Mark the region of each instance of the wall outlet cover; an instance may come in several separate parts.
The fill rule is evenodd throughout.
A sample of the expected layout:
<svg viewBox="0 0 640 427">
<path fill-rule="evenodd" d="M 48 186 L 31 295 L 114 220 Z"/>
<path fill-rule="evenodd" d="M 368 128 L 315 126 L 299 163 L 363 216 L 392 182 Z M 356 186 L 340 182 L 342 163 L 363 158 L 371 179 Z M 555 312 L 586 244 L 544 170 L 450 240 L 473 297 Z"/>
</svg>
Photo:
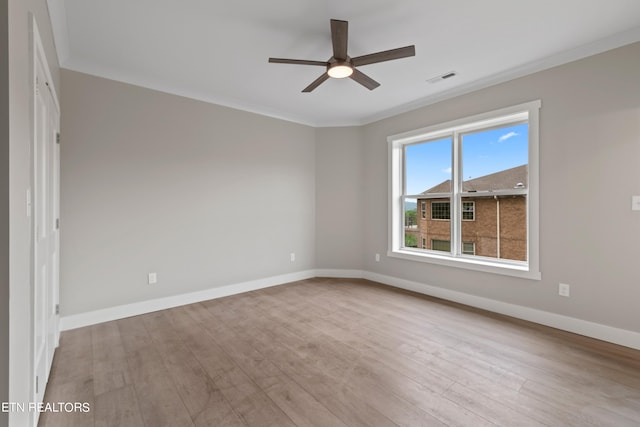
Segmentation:
<svg viewBox="0 0 640 427">
<path fill-rule="evenodd" d="M 570 286 L 569 284 L 559 283 L 558 292 L 560 296 L 569 297 L 570 295 Z"/>
</svg>

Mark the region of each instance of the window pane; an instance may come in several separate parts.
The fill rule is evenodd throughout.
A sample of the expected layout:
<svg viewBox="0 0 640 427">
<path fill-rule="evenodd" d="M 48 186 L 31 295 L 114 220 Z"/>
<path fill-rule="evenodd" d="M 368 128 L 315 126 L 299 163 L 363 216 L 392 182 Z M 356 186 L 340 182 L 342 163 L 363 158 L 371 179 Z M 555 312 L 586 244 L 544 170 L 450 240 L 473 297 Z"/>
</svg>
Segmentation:
<svg viewBox="0 0 640 427">
<path fill-rule="evenodd" d="M 432 193 L 447 193 L 451 192 L 451 183 L 452 171 L 451 167 L 452 153 L 452 142 L 451 137 L 433 141 L 409 145 L 405 146 L 405 194 L 410 195 L 414 195 Z"/>
<path fill-rule="evenodd" d="M 526 191 L 528 187 L 528 123 L 516 125 L 462 135 L 462 189 L 463 193 L 462 206 L 462 232 L 461 241 L 474 245 L 475 256 L 527 261 L 527 207 Z M 486 194 L 497 191 L 514 191 L 511 195 L 496 195 Z M 471 215 L 468 203 L 473 203 L 473 221 L 469 220 Z M 466 254 L 469 252 L 463 243 L 462 252 Z"/>
<path fill-rule="evenodd" d="M 517 188 L 526 188 L 528 180 L 527 168 L 528 160 L 528 123 L 466 134 L 462 135 L 462 192 L 469 192 L 505 190 Z"/>
<path fill-rule="evenodd" d="M 451 166 L 452 152 L 452 138 L 441 139 L 405 146 L 405 186 L 407 195 L 416 195 L 423 194 L 427 196 L 451 192 L 452 170 Z M 432 239 L 450 241 L 450 199 L 441 197 L 434 199 L 428 198 L 407 199 L 416 201 L 416 207 L 417 227 L 410 229 L 405 228 L 405 247 L 414 247 L 428 250 L 432 250 Z"/>
<path fill-rule="evenodd" d="M 417 248 L 418 246 L 420 235 L 418 227 L 418 214 L 417 210 L 419 205 L 417 199 L 406 198 L 404 202 L 404 247 Z"/>
<path fill-rule="evenodd" d="M 425 241 L 424 249 L 431 250 L 441 250 L 450 251 L 450 244 L 444 250 L 442 245 L 437 248 L 433 248 L 433 242 L 445 241 L 450 243 L 451 237 L 450 204 L 450 199 L 419 199 L 421 202 L 424 201 L 426 205 L 426 209 L 427 213 L 426 218 L 418 220 L 418 226 L 421 236 Z"/>
</svg>

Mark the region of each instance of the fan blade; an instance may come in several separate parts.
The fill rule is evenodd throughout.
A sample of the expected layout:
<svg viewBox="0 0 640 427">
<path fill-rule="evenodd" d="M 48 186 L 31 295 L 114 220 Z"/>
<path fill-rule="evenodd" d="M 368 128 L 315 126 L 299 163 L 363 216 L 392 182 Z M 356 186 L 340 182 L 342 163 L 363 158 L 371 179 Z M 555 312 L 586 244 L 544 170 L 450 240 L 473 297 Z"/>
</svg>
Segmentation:
<svg viewBox="0 0 640 427">
<path fill-rule="evenodd" d="M 328 66 L 328 62 L 308 60 L 287 59 L 281 58 L 269 58 L 269 63 L 295 64 L 300 65 L 307 65 Z"/>
<path fill-rule="evenodd" d="M 398 59 L 413 56 L 415 56 L 415 45 L 403 47 L 375 53 L 352 58 L 352 62 L 354 66 L 360 66 L 375 63 Z"/>
<path fill-rule="evenodd" d="M 333 58 L 341 60 L 347 60 L 348 33 L 348 22 L 346 21 L 331 19 L 331 35 L 333 47 Z"/>
<path fill-rule="evenodd" d="M 350 77 L 352 79 L 364 86 L 371 91 L 381 85 L 380 84 L 365 74 L 361 72 L 354 68 L 353 73 Z"/>
<path fill-rule="evenodd" d="M 308 86 L 302 91 L 303 93 L 310 92 L 312 91 L 329 78 L 329 76 L 325 71 L 320 77 L 315 80 Z"/>
</svg>

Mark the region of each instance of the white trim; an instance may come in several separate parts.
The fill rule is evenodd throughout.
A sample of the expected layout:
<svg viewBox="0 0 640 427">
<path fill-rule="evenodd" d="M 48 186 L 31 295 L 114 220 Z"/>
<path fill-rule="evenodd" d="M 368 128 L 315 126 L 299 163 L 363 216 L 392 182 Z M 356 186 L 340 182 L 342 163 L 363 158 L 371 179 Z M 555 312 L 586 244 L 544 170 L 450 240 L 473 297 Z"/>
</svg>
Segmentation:
<svg viewBox="0 0 640 427">
<path fill-rule="evenodd" d="M 387 141 L 397 146 L 402 146 L 434 140 L 449 136 L 453 131 L 462 132 L 500 126 L 509 125 L 517 122 L 530 120 L 530 111 L 540 109 L 542 104 L 541 99 L 527 102 L 473 115 L 435 124 L 401 133 L 392 135 L 387 137 Z"/>
<path fill-rule="evenodd" d="M 242 293 L 315 277 L 350 278 L 362 278 L 390 286 L 408 290 L 501 314 L 616 344 L 640 350 L 640 333 L 604 325 L 563 315 L 464 293 L 413 281 L 362 270 L 316 269 L 266 278 L 196 292 L 114 307 L 63 317 L 61 321 L 61 330 L 68 330 L 179 306 Z"/>
<path fill-rule="evenodd" d="M 269 277 L 205 290 L 161 298 L 133 303 L 62 317 L 59 328 L 63 331 L 148 313 L 180 306 L 237 294 L 307 279 L 315 277 L 315 270 L 307 270 L 299 272 Z"/>
<path fill-rule="evenodd" d="M 363 275 L 365 279 L 391 286 L 463 304 L 501 314 L 543 325 L 601 340 L 620 345 L 640 350 L 640 333 L 600 324 L 559 314 L 477 296 L 417 282 L 365 271 Z"/>
<path fill-rule="evenodd" d="M 492 258 L 476 256 L 471 257 L 462 255 L 454 258 L 448 252 L 432 251 L 428 252 L 415 250 L 410 248 L 406 248 L 398 250 L 386 252 L 388 257 L 420 262 L 425 262 L 455 268 L 465 269 L 515 277 L 534 280 L 541 280 L 542 276 L 541 272 L 532 269 L 522 262 L 503 259 L 496 261 Z"/>
<path fill-rule="evenodd" d="M 346 278 L 359 279 L 363 278 L 363 270 L 352 270 L 330 269 L 316 269 L 315 273 L 315 277 L 328 278 Z"/>
</svg>

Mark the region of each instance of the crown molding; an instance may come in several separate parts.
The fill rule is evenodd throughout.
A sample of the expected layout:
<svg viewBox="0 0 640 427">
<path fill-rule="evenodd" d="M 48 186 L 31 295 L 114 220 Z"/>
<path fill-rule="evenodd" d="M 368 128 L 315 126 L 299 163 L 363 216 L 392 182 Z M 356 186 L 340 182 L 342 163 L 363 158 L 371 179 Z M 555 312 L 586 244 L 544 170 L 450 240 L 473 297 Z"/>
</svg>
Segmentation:
<svg viewBox="0 0 640 427">
<path fill-rule="evenodd" d="M 426 97 L 384 111 L 364 118 L 359 125 L 365 125 L 453 98 L 482 89 L 559 66 L 640 41 L 640 26 L 603 39 L 530 62 L 494 75 Z"/>
</svg>

